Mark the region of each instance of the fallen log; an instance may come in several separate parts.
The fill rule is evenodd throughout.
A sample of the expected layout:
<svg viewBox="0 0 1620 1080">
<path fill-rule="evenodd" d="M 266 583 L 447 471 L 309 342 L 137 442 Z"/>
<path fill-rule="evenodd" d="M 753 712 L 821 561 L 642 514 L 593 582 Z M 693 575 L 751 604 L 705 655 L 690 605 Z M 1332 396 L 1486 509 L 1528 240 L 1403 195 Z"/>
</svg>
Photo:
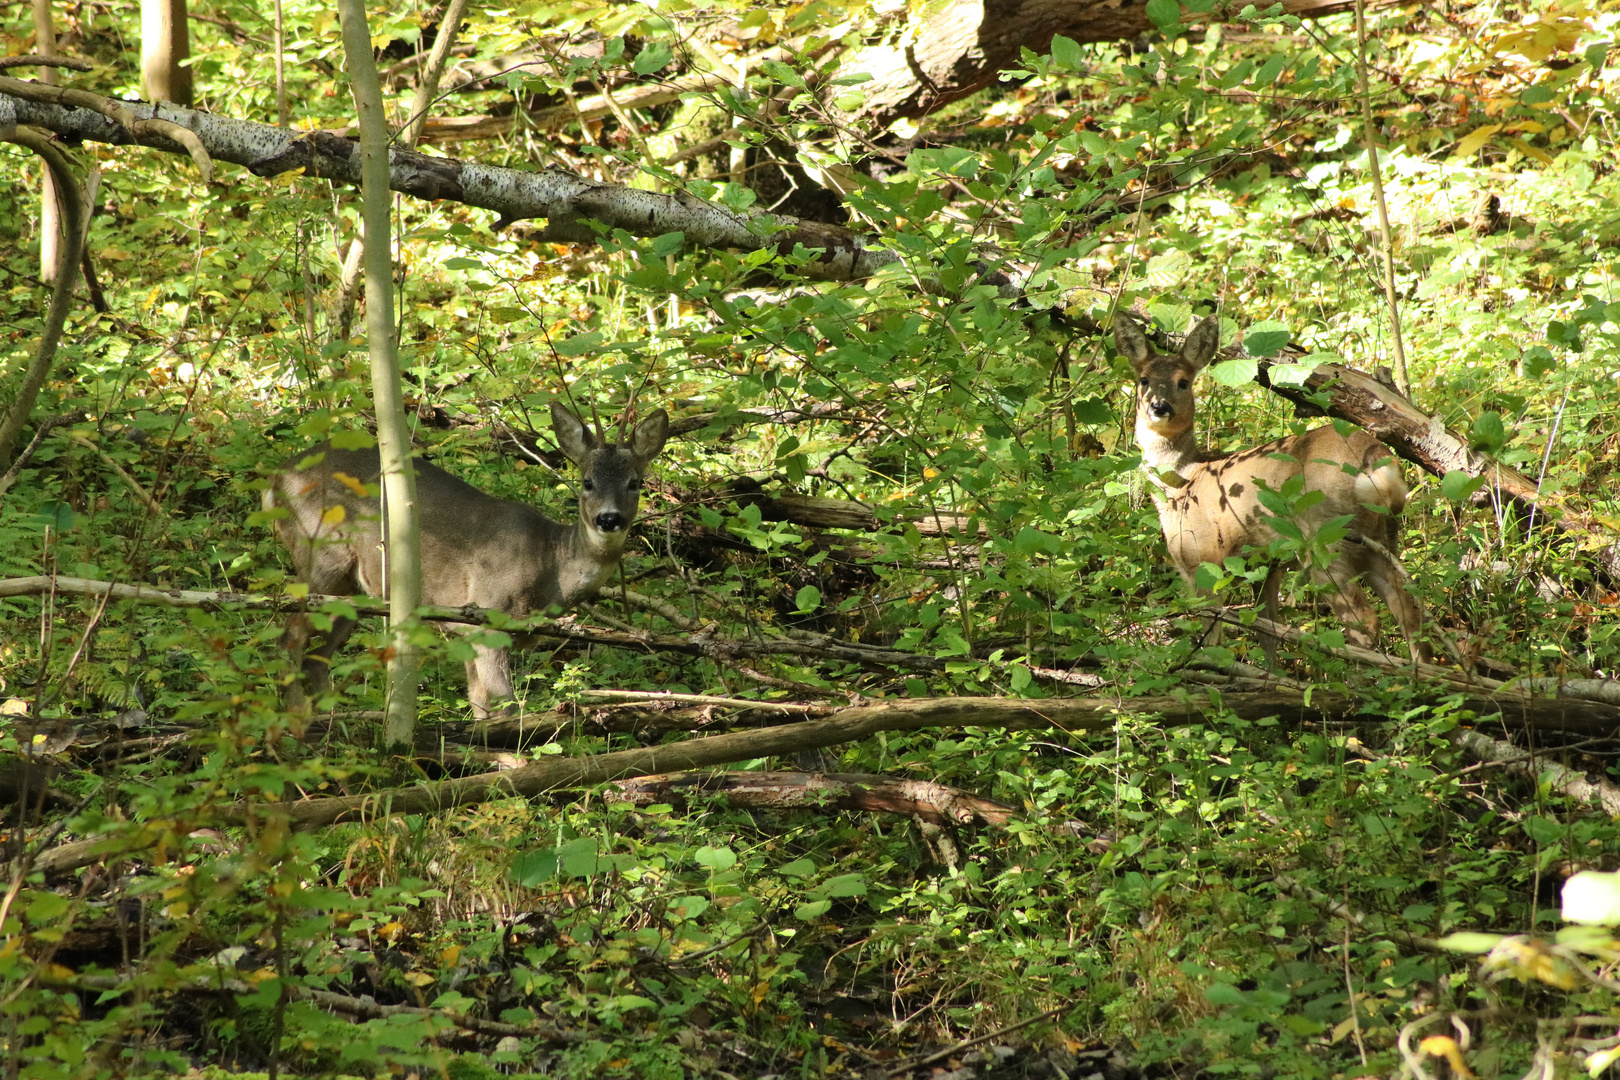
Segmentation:
<svg viewBox="0 0 1620 1080">
<path fill-rule="evenodd" d="M 693 795 L 723 795 L 732 806 L 754 809 L 826 808 L 897 814 L 940 825 L 981 823 L 1001 828 L 1017 814 L 1015 808 L 937 783 L 865 774 L 829 774 L 783 771 L 779 772 L 688 772 L 641 777 L 616 782 L 606 799 L 640 806 L 669 801 L 683 806 Z"/>
</svg>

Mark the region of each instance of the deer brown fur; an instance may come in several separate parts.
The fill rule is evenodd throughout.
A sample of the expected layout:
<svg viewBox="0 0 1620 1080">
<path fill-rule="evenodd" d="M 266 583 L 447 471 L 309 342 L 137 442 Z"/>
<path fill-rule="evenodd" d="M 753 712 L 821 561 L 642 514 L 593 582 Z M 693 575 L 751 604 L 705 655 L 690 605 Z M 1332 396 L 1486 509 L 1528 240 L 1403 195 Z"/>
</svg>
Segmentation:
<svg viewBox="0 0 1620 1080">
<path fill-rule="evenodd" d="M 553 425 L 563 454 L 581 470 L 580 519 L 574 526 L 556 522 L 529 505 L 488 495 L 430 463 L 415 461 L 423 604 L 494 609 L 515 616 L 566 609 L 593 597 L 618 566 L 638 504 L 644 470 L 666 441 L 669 420 L 662 409 L 650 413 L 621 445 L 607 440 L 561 406 L 552 405 Z M 377 450 L 342 450 L 324 444 L 282 465 L 263 496 L 264 509 L 286 511 L 274 521 L 275 531 L 292 556 L 299 577 L 314 593 L 383 596 L 382 511 L 377 493 L 381 464 Z M 307 615 L 290 619 L 284 639 L 298 674 L 287 694 L 290 707 L 327 687 L 330 658 L 354 628 L 352 619 L 336 618 L 320 647 L 306 651 L 312 628 Z M 469 702 L 478 718 L 489 716 L 491 701 L 510 697 L 513 691 L 507 649 L 475 645 L 475 658 L 466 663 Z"/>
<path fill-rule="evenodd" d="M 1137 375 L 1136 437 L 1145 465 L 1157 481 L 1153 495 L 1172 563 L 1193 589 L 1197 567 L 1269 545 L 1279 537 L 1260 498 L 1262 486 L 1278 492 L 1294 477 L 1303 476 L 1305 492 L 1321 492 L 1321 499 L 1300 498 L 1294 518 L 1307 538 L 1335 518 L 1349 516 L 1348 535 L 1331 547 L 1335 556 L 1327 566 L 1311 566 L 1311 577 L 1328 585 L 1325 597 L 1353 645 L 1374 647 L 1379 622 L 1362 585 L 1363 581 L 1382 597 L 1402 629 L 1414 659 L 1429 660 L 1429 648 L 1419 638 L 1422 610 L 1403 585 L 1404 572 L 1398 560 L 1399 519 L 1408 491 L 1391 450 L 1365 431 L 1324 426 L 1224 456 L 1200 449 L 1194 430 L 1196 377 L 1214 356 L 1219 343 L 1218 321 L 1213 315 L 1196 325 L 1177 354 L 1157 353 L 1134 318 L 1121 314 L 1115 318 L 1115 341 Z M 1266 615 L 1276 621 L 1279 588 L 1286 563 L 1271 567 L 1260 593 Z"/>
</svg>

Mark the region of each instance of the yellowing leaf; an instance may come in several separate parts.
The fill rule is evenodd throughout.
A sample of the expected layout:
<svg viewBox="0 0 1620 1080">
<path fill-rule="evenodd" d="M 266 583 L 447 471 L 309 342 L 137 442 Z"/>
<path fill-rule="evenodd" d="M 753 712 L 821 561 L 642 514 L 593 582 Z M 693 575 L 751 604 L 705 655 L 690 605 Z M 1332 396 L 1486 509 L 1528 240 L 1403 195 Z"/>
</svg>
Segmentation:
<svg viewBox="0 0 1620 1080">
<path fill-rule="evenodd" d="M 412 985 L 420 988 L 430 985 L 435 981 L 433 976 L 420 972 L 405 972 L 404 979 Z"/>
<path fill-rule="evenodd" d="M 334 505 L 327 508 L 322 516 L 322 525 L 328 527 L 335 527 L 343 522 L 346 517 L 346 508 L 341 505 Z"/>
<path fill-rule="evenodd" d="M 1551 155 L 1544 151 L 1527 143 L 1522 139 L 1513 136 L 1507 140 L 1514 148 L 1529 157 L 1545 165 L 1551 165 L 1553 160 Z"/>
<path fill-rule="evenodd" d="M 28 701 L 23 698 L 13 697 L 0 704 L 0 715 L 19 716 L 27 716 L 29 709 Z"/>
<path fill-rule="evenodd" d="M 1576 974 L 1567 961 L 1549 951 L 1546 942 L 1521 935 L 1503 939 L 1482 962 L 1481 969 L 1493 978 L 1511 977 L 1523 981 L 1539 981 L 1560 989 L 1573 990 L 1580 984 Z"/>
<path fill-rule="evenodd" d="M 1470 157 L 1481 149 L 1495 134 L 1501 130 L 1502 125 L 1484 125 L 1471 132 L 1459 142 L 1454 152 L 1454 157 Z"/>
<path fill-rule="evenodd" d="M 440 951 L 440 960 L 447 967 L 452 967 L 458 962 L 461 946 L 450 946 Z"/>
<path fill-rule="evenodd" d="M 1596 1077 L 1615 1061 L 1620 1058 L 1620 1046 L 1616 1046 L 1590 1054 L 1585 1061 L 1589 1076 Z"/>
<path fill-rule="evenodd" d="M 1454 1039 L 1448 1036 L 1436 1035 L 1422 1039 L 1418 1048 L 1431 1056 L 1443 1058 L 1447 1061 L 1454 1075 L 1465 1080 L 1474 1076 L 1463 1061 L 1460 1049 Z"/>
<path fill-rule="evenodd" d="M 367 493 L 365 485 L 358 479 L 348 474 L 339 471 L 332 474 L 333 478 L 353 492 L 357 497 L 365 497 Z"/>
</svg>

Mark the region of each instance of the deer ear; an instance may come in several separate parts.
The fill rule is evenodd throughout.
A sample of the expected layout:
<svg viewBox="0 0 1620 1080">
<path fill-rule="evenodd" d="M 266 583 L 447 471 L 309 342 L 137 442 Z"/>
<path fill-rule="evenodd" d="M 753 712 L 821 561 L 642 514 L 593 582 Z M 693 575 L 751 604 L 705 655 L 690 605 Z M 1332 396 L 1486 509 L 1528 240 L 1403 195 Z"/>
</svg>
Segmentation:
<svg viewBox="0 0 1620 1080">
<path fill-rule="evenodd" d="M 1206 366 L 1214 356 L 1219 346 L 1220 338 L 1218 317 L 1213 315 L 1201 321 L 1188 335 L 1183 344 L 1181 352 L 1182 360 L 1196 372 Z"/>
<path fill-rule="evenodd" d="M 1116 314 L 1114 323 L 1116 344 L 1120 352 L 1134 366 L 1144 365 L 1149 359 L 1152 351 L 1142 328 L 1135 319 L 1121 312 Z"/>
<path fill-rule="evenodd" d="M 631 437 L 630 444 L 635 457 L 644 465 L 661 451 L 668 436 L 668 417 L 666 411 L 660 408 L 651 413 L 637 425 Z"/>
<path fill-rule="evenodd" d="M 551 411 L 554 431 L 557 437 L 559 446 L 566 457 L 577 465 L 582 465 L 585 458 L 595 446 L 596 441 L 586 425 L 558 402 L 552 402 Z"/>
</svg>

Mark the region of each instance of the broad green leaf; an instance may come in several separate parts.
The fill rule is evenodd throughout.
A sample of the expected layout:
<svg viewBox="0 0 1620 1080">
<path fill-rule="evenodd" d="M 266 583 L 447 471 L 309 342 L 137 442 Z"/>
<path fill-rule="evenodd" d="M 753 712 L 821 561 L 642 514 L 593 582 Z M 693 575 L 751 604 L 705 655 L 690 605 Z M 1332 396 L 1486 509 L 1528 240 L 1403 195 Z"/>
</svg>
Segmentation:
<svg viewBox="0 0 1620 1080">
<path fill-rule="evenodd" d="M 1184 282 L 1191 268 L 1191 259 L 1187 252 L 1178 249 L 1173 249 L 1149 259 L 1145 268 L 1144 275 L 1149 287 L 1157 291 L 1166 292 L 1176 288 Z"/>
<path fill-rule="evenodd" d="M 1251 325 L 1245 333 L 1244 340 L 1244 348 L 1253 357 L 1271 357 L 1287 346 L 1292 337 L 1290 328 L 1284 324 L 1274 321 L 1262 321 Z"/>
<path fill-rule="evenodd" d="M 734 851 L 727 847 L 705 846 L 697 849 L 693 856 L 697 864 L 713 872 L 719 872 L 731 869 L 737 864 L 738 858 Z"/>
<path fill-rule="evenodd" d="M 1087 425 L 1103 425 L 1116 423 L 1117 417 L 1116 410 L 1105 400 L 1098 398 L 1087 398 L 1073 403 L 1072 410 L 1076 422 Z"/>
<path fill-rule="evenodd" d="M 1149 20 L 1163 31 L 1168 33 L 1180 28 L 1181 6 L 1178 0 L 1148 0 L 1146 11 Z"/>
<path fill-rule="evenodd" d="M 1280 386 L 1304 386 L 1314 371 L 1314 367 L 1306 364 L 1278 363 L 1271 366 L 1268 370 L 1268 378 L 1273 385 Z"/>
<path fill-rule="evenodd" d="M 1256 379 L 1259 369 L 1259 361 L 1251 357 L 1243 357 L 1216 363 L 1208 369 L 1210 377 L 1220 385 L 1234 387 L 1248 384 Z"/>
<path fill-rule="evenodd" d="M 1050 54 L 1055 64 L 1069 71 L 1081 71 L 1084 66 L 1084 54 L 1080 45 L 1074 40 L 1062 35 L 1054 35 L 1051 43 Z"/>
<path fill-rule="evenodd" d="M 1455 503 L 1461 503 L 1469 498 L 1485 484 L 1484 476 L 1472 476 L 1461 470 L 1451 470 L 1441 479 L 1441 493 L 1448 500 Z"/>
<path fill-rule="evenodd" d="M 1476 418 L 1470 430 L 1469 441 L 1472 448 L 1494 453 L 1500 450 L 1508 441 L 1501 415 L 1495 411 L 1484 411 Z"/>
</svg>

